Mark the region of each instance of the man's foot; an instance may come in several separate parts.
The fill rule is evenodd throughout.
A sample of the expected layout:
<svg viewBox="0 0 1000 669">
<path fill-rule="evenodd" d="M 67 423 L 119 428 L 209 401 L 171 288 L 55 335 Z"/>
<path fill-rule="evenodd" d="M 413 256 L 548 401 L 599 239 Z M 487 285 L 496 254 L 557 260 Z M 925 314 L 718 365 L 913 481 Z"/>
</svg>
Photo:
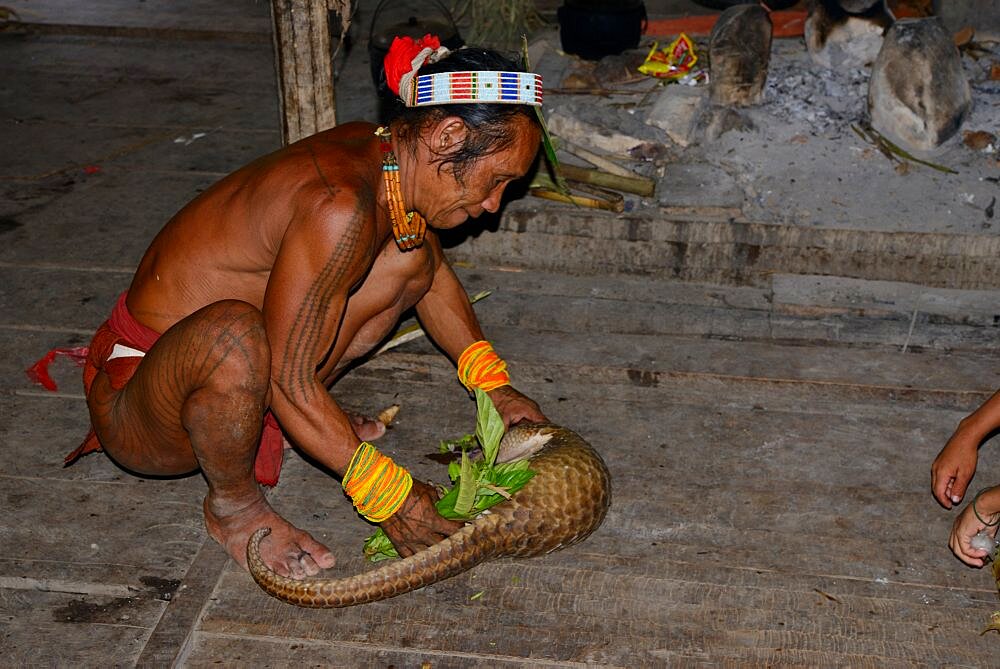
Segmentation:
<svg viewBox="0 0 1000 669">
<path fill-rule="evenodd" d="M 347 414 L 358 437 L 363 441 L 372 441 L 384 435 L 386 431 L 386 425 L 377 419 L 349 412 Z"/>
<path fill-rule="evenodd" d="M 234 560 L 246 569 L 247 565 L 246 550 L 250 535 L 258 528 L 271 527 L 271 534 L 262 541 L 260 548 L 263 561 L 278 574 L 295 579 L 300 579 L 317 574 L 322 569 L 332 567 L 336 559 L 327 548 L 312 538 L 307 532 L 297 529 L 276 513 L 262 496 L 258 500 L 237 510 L 226 512 L 224 503 L 211 502 L 206 496 L 204 507 L 206 526 L 210 535 L 221 544 Z"/>
</svg>

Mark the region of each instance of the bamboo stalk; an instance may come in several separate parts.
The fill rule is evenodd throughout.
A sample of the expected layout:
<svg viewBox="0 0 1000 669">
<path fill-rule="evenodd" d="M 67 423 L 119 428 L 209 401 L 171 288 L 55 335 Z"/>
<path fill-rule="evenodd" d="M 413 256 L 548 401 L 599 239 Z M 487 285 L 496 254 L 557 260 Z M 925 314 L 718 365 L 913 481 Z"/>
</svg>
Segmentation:
<svg viewBox="0 0 1000 669">
<path fill-rule="evenodd" d="M 599 169 L 609 173 L 627 177 L 635 176 L 635 173 L 628 169 L 619 165 L 613 161 L 563 138 L 559 138 L 558 145 L 568 152 L 576 156 L 589 162 Z"/>
<path fill-rule="evenodd" d="M 569 194 L 564 194 L 547 188 L 539 187 L 530 188 L 530 193 L 534 196 L 552 201 L 574 204 L 580 206 L 620 213 L 624 211 L 624 201 L 621 199 L 611 201 L 593 197 Z"/>
<path fill-rule="evenodd" d="M 655 190 L 655 180 L 637 175 L 631 176 L 624 176 L 617 174 L 613 174 L 596 169 L 586 168 L 561 163 L 558 168 L 559 173 L 568 180 L 635 194 L 645 197 L 653 197 Z"/>
</svg>

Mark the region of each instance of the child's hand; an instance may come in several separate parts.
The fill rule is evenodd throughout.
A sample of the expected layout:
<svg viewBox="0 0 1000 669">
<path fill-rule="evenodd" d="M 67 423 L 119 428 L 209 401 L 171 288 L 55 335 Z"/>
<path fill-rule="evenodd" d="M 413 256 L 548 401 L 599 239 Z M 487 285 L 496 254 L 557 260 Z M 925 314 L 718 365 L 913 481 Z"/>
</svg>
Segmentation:
<svg viewBox="0 0 1000 669">
<path fill-rule="evenodd" d="M 982 495 L 979 502 L 974 502 L 976 507 L 971 503 L 965 507 L 954 522 L 949 541 L 949 547 L 958 558 L 970 566 L 981 567 L 985 565 L 985 558 L 989 555 L 988 551 L 975 548 L 971 545 L 972 538 L 983 529 L 991 536 L 996 536 L 997 526 L 987 526 L 976 514 L 977 509 L 982 519 L 989 520 L 996 514 L 988 512 L 992 509 L 988 502 L 984 504 Z"/>
<path fill-rule="evenodd" d="M 976 471 L 979 444 L 981 437 L 961 424 L 932 464 L 932 489 L 934 497 L 943 506 L 948 509 L 961 502 Z"/>
</svg>

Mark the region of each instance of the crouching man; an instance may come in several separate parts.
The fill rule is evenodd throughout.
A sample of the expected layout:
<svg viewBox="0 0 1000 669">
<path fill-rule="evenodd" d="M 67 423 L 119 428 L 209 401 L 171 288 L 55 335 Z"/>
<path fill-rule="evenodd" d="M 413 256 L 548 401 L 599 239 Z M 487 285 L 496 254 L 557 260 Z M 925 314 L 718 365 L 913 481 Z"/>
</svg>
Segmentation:
<svg viewBox="0 0 1000 669">
<path fill-rule="evenodd" d="M 504 364 L 485 340 L 466 294 L 443 255 L 436 233 L 498 208 L 506 185 L 528 172 L 542 137 L 533 106 L 541 103 L 541 81 L 493 52 L 468 48 L 447 55 L 430 36 L 419 41 L 397 40 L 386 59 L 386 82 L 400 98 L 396 117 L 385 127 L 353 122 L 315 135 L 259 159 L 219 181 L 178 212 L 152 241 L 129 287 L 92 341 L 84 376 L 94 434 L 71 457 L 102 448 L 121 467 L 144 475 L 178 475 L 201 470 L 209 485 L 203 506 L 207 530 L 244 567 L 247 538 L 260 526 L 273 529 L 262 545 L 263 560 L 279 574 L 301 579 L 333 564 L 331 551 L 279 516 L 267 503 L 259 484 L 275 485 L 282 464 L 283 437 L 336 474 L 361 514 L 380 524 L 403 556 L 449 536 L 460 524 L 441 518 L 434 509 L 435 493 L 369 444 L 385 430 L 380 423 L 346 414 L 327 390 L 348 365 L 373 350 L 411 306 L 431 337 L 457 365 L 465 386 L 486 389 L 506 422 L 545 420 L 538 406 L 509 385 Z"/>
</svg>

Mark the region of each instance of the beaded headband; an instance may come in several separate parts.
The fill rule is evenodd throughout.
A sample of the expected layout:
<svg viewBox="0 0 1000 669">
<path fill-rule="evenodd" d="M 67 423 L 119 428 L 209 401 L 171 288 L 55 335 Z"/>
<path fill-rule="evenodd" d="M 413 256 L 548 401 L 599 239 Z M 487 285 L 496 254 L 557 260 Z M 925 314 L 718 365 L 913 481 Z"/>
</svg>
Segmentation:
<svg viewBox="0 0 1000 669">
<path fill-rule="evenodd" d="M 409 97 L 404 99 L 404 103 L 409 107 L 456 103 L 483 103 L 518 104 L 542 106 L 542 76 L 532 73 L 492 71 L 465 71 L 436 73 L 417 76 Z"/>
<path fill-rule="evenodd" d="M 428 63 L 434 63 L 450 53 L 448 49 L 440 45 L 439 39 L 431 34 L 417 40 L 407 37 L 396 37 L 383 61 L 387 84 L 400 98 L 407 107 L 462 103 L 521 104 L 539 107 L 542 103 L 542 76 L 533 73 L 492 71 L 446 72 L 421 75 L 417 74 L 419 68 Z"/>
</svg>

